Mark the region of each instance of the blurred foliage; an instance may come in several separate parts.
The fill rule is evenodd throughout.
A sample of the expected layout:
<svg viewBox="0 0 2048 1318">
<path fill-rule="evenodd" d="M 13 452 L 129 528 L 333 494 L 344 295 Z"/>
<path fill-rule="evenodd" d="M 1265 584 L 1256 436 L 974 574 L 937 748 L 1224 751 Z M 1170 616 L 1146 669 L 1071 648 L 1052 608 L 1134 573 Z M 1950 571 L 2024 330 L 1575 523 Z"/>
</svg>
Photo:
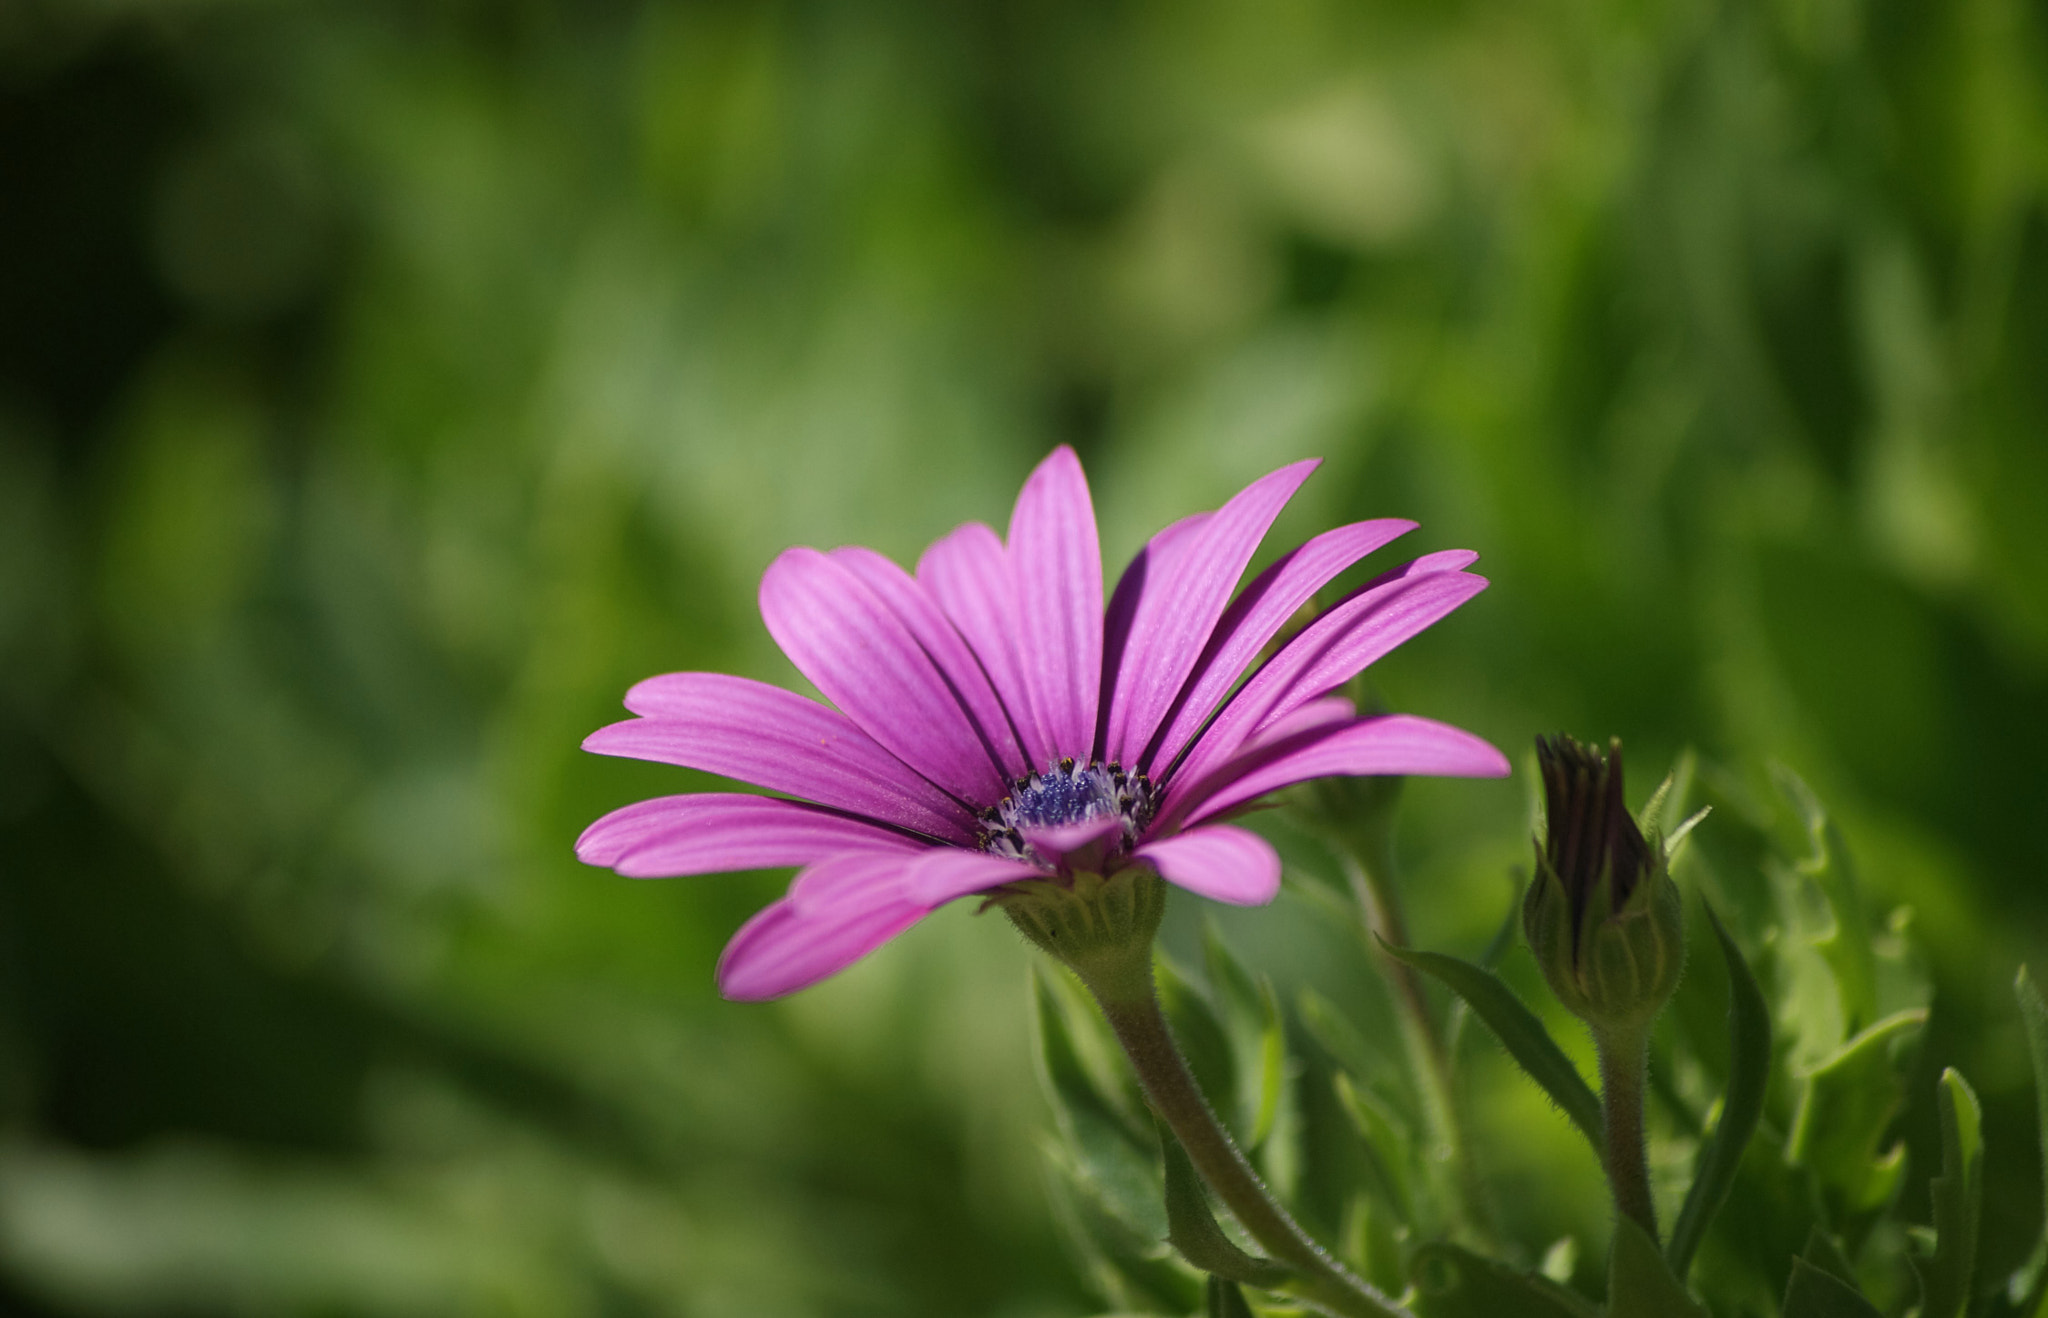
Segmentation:
<svg viewBox="0 0 2048 1318">
<path fill-rule="evenodd" d="M 0 20 L 0 1305 L 26 1313 L 1079 1314 L 1104 1301 L 1047 1205 L 1024 954 L 1001 926 L 951 911 L 846 977 L 773 1008 L 723 1006 L 709 987 L 717 946 L 783 876 L 636 884 L 575 865 L 568 844 L 604 808 L 702 780 L 577 752 L 635 678 L 685 667 L 794 679 L 753 616 L 757 573 L 784 544 L 862 541 L 904 559 L 960 519 L 1000 519 L 1024 471 L 1056 441 L 1087 462 L 1114 564 L 1155 528 L 1304 453 L 1328 459 L 1275 534 L 1280 545 L 1352 516 L 1419 517 L 1415 548 L 1475 547 L 1497 588 L 1374 670 L 1386 700 L 1524 747 L 1538 730 L 1623 736 L 1642 765 L 1694 744 L 1727 766 L 1724 817 L 1780 818 L 1765 763 L 1796 764 L 1854 840 L 1875 911 L 1909 907 L 1937 988 L 1902 1122 L 1907 1216 L 1927 1222 L 1942 1066 L 1970 1076 L 1992 1150 L 2031 1138 L 2027 1050 L 2005 986 L 2048 925 L 2039 745 L 2048 715 L 2048 16 L 2018 0 L 1675 0 L 1671 3 L 664 3 L 5 0 Z M 1419 945 L 1478 955 L 1528 843 L 1520 785 L 1415 783 L 1402 832 Z M 1399 1050 L 1357 944 L 1300 896 L 1222 922 L 1246 964 L 1342 1003 L 1366 1052 Z M 1493 1051 L 1469 1044 L 1475 1106 L 1510 1203 L 1600 1202 L 1574 1135 Z M 2010 1269 L 2034 1242 L 2041 1200 L 2032 1159 L 1987 1159 L 1979 1259 Z M 1716 861 L 1718 906 L 1751 935 L 1775 914 L 1763 848 Z M 1810 1062 L 1847 1034 L 1836 1020 L 1779 1024 Z M 1200 965 L 1199 912 L 1183 902 L 1168 944 Z M 1290 1172 L 1311 1204 L 1331 1179 L 1313 1164 Z M 1300 1085 L 1283 1112 L 1338 1102 Z"/>
</svg>

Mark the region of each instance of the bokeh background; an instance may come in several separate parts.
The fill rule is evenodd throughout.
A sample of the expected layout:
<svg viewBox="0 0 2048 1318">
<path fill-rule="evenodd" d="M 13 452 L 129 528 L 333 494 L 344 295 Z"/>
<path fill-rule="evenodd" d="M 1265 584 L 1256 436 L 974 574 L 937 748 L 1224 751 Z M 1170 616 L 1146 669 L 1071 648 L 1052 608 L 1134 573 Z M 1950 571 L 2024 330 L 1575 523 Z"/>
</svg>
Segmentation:
<svg viewBox="0 0 2048 1318">
<path fill-rule="evenodd" d="M 950 910 L 842 979 L 772 1007 L 720 1003 L 710 977 L 720 943 L 787 875 L 635 883 L 576 865 L 570 842 L 602 810 L 706 779 L 578 752 L 635 678 L 690 667 L 794 681 L 753 611 L 759 571 L 787 543 L 870 543 L 903 560 L 962 519 L 1002 520 L 1020 479 L 1053 443 L 1072 443 L 1091 472 L 1113 570 L 1150 530 L 1297 456 L 1326 457 L 1274 543 L 1364 515 L 1420 518 L 1405 548 L 1476 548 L 1494 589 L 1374 671 L 1388 702 L 1475 728 L 1520 757 L 1539 730 L 1626 738 L 1639 794 L 1687 744 L 1734 783 L 1789 763 L 1835 808 L 1880 906 L 1912 904 L 1939 986 L 1928 1063 L 1961 1063 L 1988 1101 L 1995 1248 L 2017 1256 L 2041 1216 L 2026 1068 L 2005 990 L 2048 923 L 2048 10 L 2016 0 L 1326 0 L 729 2 L 0 0 L 0 1310 L 18 1314 L 1079 1315 L 1098 1310 L 1046 1206 L 1022 944 L 997 921 Z M 1420 942 L 1471 955 L 1499 920 L 1529 833 L 1525 772 L 1507 782 L 1414 784 L 1403 838 Z M 1294 896 L 1224 926 L 1269 971 L 1312 974 L 1316 907 Z M 1514 1116 L 1487 1137 L 1527 1185 L 1594 1174 Z"/>
</svg>

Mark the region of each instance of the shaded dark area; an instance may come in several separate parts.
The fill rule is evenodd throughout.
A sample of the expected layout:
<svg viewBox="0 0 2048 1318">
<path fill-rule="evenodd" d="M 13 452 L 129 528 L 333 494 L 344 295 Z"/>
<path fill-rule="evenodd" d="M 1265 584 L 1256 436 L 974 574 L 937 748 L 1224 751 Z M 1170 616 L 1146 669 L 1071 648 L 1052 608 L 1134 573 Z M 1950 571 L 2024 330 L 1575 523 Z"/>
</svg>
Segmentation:
<svg viewBox="0 0 2048 1318">
<path fill-rule="evenodd" d="M 197 109 L 174 64 L 139 35 L 108 37 L 53 68 L 11 69 L 0 62 L 0 221 L 0 400 L 44 419 L 70 461 L 79 461 L 131 374 L 179 320 L 179 310 L 157 275 L 146 245 L 153 187 L 168 150 L 192 124 Z"/>
</svg>

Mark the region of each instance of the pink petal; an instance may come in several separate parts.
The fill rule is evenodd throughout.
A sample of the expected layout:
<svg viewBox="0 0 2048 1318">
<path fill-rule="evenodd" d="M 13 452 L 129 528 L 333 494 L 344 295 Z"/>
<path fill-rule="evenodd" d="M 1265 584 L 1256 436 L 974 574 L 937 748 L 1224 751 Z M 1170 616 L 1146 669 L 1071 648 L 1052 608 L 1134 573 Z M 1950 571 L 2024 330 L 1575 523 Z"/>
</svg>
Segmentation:
<svg viewBox="0 0 2048 1318">
<path fill-rule="evenodd" d="M 1078 460 L 1071 449 L 1061 445 L 1028 478 L 1017 500 L 1009 531 L 1008 558 L 1017 593 L 1016 654 L 1043 745 L 1055 756 L 1092 757 L 1101 677 L 1104 609 L 1100 553 L 1090 495 Z"/>
<path fill-rule="evenodd" d="M 1260 905 L 1270 902 L 1279 891 L 1281 870 L 1279 857 L 1269 843 L 1250 831 L 1231 825 L 1210 825 L 1140 847 L 1135 854 L 1154 865 L 1161 876 L 1173 884 L 1212 899 L 1236 905 Z"/>
<path fill-rule="evenodd" d="M 1019 665 L 1013 635 L 1018 615 L 1017 595 L 1005 548 L 994 530 L 981 523 L 967 523 L 929 547 L 917 566 L 917 580 L 930 592 L 974 652 L 1009 715 L 1029 766 L 1043 769 L 1057 758 L 1039 735 L 1038 724 Z"/>
<path fill-rule="evenodd" d="M 979 851 L 939 846 L 909 856 L 871 851 L 832 856 L 797 875 L 785 898 L 800 912 L 812 916 L 851 906 L 876 906 L 907 902 L 930 910 L 956 897 L 1026 879 L 1045 878 L 1043 873 L 1023 863 Z"/>
<path fill-rule="evenodd" d="M 1344 682 L 1407 639 L 1437 621 L 1486 587 L 1486 579 L 1454 570 L 1422 570 L 1419 575 L 1391 575 L 1349 597 L 1287 643 L 1223 708 L 1179 767 L 1172 769 L 1163 812 L 1170 813 L 1186 790 L 1236 754 L 1244 742 L 1264 724 L 1279 719 Z"/>
<path fill-rule="evenodd" d="M 626 707 L 647 716 L 600 728 L 583 742 L 585 750 L 679 765 L 737 779 L 951 841 L 970 842 L 976 835 L 967 811 L 873 741 L 844 715 L 789 691 L 746 679 L 718 673 L 677 673 L 646 679 L 627 692 Z"/>
<path fill-rule="evenodd" d="M 1247 564 L 1278 514 L 1320 460 L 1308 460 L 1283 467 L 1249 485 L 1197 528 L 1177 552 L 1157 563 L 1137 602 L 1128 640 L 1119 658 L 1107 725 L 1105 755 L 1110 761 L 1134 763 L 1141 756 L 1207 644 Z"/>
<path fill-rule="evenodd" d="M 1099 872 L 1102 861 L 1107 858 L 1109 843 L 1121 834 L 1124 822 L 1118 815 L 1107 815 L 1095 819 L 1062 825 L 1021 827 L 1019 831 L 1039 857 L 1059 871 L 1066 873 L 1078 871 Z"/>
<path fill-rule="evenodd" d="M 837 853 L 861 850 L 917 853 L 929 845 L 903 833 L 804 803 L 781 798 L 727 793 L 703 793 L 645 800 L 607 814 L 586 829 L 576 844 L 577 857 L 588 864 L 607 866 L 628 877 L 667 877 L 808 864 Z"/>
<path fill-rule="evenodd" d="M 1370 553 L 1418 525 L 1403 519 L 1381 519 L 1342 526 L 1317 536 L 1274 563 L 1239 594 L 1217 624 L 1181 695 L 1174 705 L 1165 730 L 1143 759 L 1144 769 L 1170 766 L 1254 659 L 1305 603 L 1334 577 Z"/>
<path fill-rule="evenodd" d="M 1008 883 L 1045 878 L 1043 873 L 1023 863 L 984 853 L 953 849 L 932 851 L 917 860 L 906 873 L 902 890 L 906 900 L 934 907 L 963 896 L 996 888 Z"/>
<path fill-rule="evenodd" d="M 884 556 L 864 547 L 846 547 L 833 550 L 829 556 L 849 568 L 895 613 L 925 651 L 974 724 L 988 753 L 993 756 L 1007 777 L 1021 777 L 1035 767 L 1025 760 L 1009 715 L 977 657 L 922 584 Z"/>
<path fill-rule="evenodd" d="M 760 1001 L 788 995 L 839 972 L 900 934 L 928 914 L 927 908 L 898 900 L 870 906 L 852 905 L 807 914 L 785 898 L 761 910 L 736 933 L 721 957 L 717 974 L 721 994 L 733 1001 Z"/>
<path fill-rule="evenodd" d="M 1295 747 L 1252 753 L 1248 767 L 1223 766 L 1206 785 L 1193 787 L 1180 810 L 1191 824 L 1214 817 L 1284 787 L 1321 777 L 1396 774 L 1471 777 L 1505 777 L 1511 770 L 1502 752 L 1474 734 L 1436 721 L 1409 715 L 1386 715 L 1362 719 L 1335 730 L 1298 738 Z"/>
<path fill-rule="evenodd" d="M 873 906 L 906 901 L 905 877 L 913 864 L 927 854 L 968 854 L 952 848 L 935 848 L 914 856 L 870 850 L 850 851 L 828 857 L 796 874 L 785 897 L 799 913 L 814 915 L 850 906 Z"/>
<path fill-rule="evenodd" d="M 870 852 L 829 857 L 798 874 L 787 895 L 750 919 L 728 944 L 717 971 L 722 994 L 733 1000 L 759 1000 L 787 995 L 836 973 L 884 944 L 947 900 L 1025 878 L 1043 877 L 1030 867 L 980 852 L 937 847 L 913 856 Z"/>
<path fill-rule="evenodd" d="M 1187 516 L 1156 532 L 1127 565 L 1110 597 L 1105 618 L 1103 691 L 1097 717 L 1107 724 L 1113 720 L 1112 684 L 1124 666 L 1124 655 L 1141 600 L 1156 592 L 1179 558 L 1197 541 L 1196 533 L 1215 513 L 1203 512 Z M 1116 758 L 1106 752 L 1105 759 Z"/>
<path fill-rule="evenodd" d="M 1293 740 L 1309 732 L 1331 730 L 1339 726 L 1353 722 L 1357 717 L 1355 704 L 1349 699 L 1341 696 L 1327 696 L 1311 701 L 1281 718 L 1262 724 L 1244 747 L 1245 752 Z"/>
<path fill-rule="evenodd" d="M 986 802 L 1000 796 L 1005 781 L 981 737 L 931 659 L 902 620 L 847 566 L 812 548 L 795 548 L 782 553 L 765 573 L 760 590 L 760 610 L 771 635 L 800 671 L 873 739 L 943 789 L 966 801 Z"/>
</svg>

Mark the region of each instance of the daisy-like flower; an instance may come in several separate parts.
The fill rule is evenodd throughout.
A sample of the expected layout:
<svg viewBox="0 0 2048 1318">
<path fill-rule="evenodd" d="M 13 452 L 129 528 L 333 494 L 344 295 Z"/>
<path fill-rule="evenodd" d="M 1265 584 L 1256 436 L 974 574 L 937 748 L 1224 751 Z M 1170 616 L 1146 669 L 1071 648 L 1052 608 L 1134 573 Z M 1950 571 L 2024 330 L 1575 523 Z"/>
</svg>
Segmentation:
<svg viewBox="0 0 2048 1318">
<path fill-rule="evenodd" d="M 1265 904 L 1278 892 L 1281 862 L 1264 838 L 1224 821 L 1280 788 L 1327 775 L 1506 775 L 1506 757 L 1476 735 L 1399 713 L 1362 717 L 1333 690 L 1486 587 L 1460 549 L 1422 556 L 1354 590 L 1254 667 L 1293 615 L 1338 574 L 1417 524 L 1390 518 L 1339 526 L 1297 547 L 1232 595 L 1268 527 L 1317 463 L 1301 461 L 1254 481 L 1219 510 L 1187 517 L 1156 534 L 1125 570 L 1106 606 L 1092 499 L 1076 456 L 1062 446 L 1035 469 L 1018 497 L 1006 541 L 985 524 L 968 523 L 929 547 L 912 574 L 869 548 L 788 549 L 769 566 L 759 591 L 762 616 L 773 639 L 832 705 L 741 677 L 707 672 L 658 675 L 632 687 L 624 703 L 636 717 L 591 734 L 586 750 L 688 766 L 787 795 L 707 793 L 648 799 L 605 815 L 578 839 L 579 858 L 637 878 L 800 865 L 787 894 L 747 922 L 728 944 L 717 971 L 722 993 L 742 1001 L 784 996 L 840 971 L 948 902 L 973 894 L 1001 902 L 1140 870 L 1222 903 Z"/>
</svg>

